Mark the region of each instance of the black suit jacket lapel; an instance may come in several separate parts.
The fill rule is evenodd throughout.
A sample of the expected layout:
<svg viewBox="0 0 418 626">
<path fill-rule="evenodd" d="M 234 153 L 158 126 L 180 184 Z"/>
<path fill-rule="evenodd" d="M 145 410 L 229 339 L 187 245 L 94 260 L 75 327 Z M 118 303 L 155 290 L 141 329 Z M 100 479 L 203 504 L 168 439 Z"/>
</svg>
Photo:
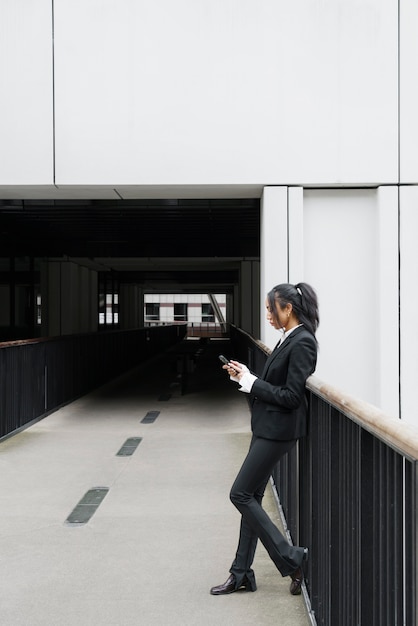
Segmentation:
<svg viewBox="0 0 418 626">
<path fill-rule="evenodd" d="M 286 349 L 294 338 L 296 337 L 303 328 L 303 326 L 299 326 L 299 327 L 295 329 L 292 333 L 285 338 L 280 345 L 276 347 L 268 358 L 263 369 L 262 373 L 261 378 L 265 380 L 269 369 L 271 365 L 282 351 Z"/>
</svg>

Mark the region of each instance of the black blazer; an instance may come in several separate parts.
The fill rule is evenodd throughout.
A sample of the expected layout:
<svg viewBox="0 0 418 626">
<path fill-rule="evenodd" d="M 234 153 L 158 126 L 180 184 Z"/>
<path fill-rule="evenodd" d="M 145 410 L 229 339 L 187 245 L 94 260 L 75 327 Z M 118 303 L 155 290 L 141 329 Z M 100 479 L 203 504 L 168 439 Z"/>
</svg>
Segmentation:
<svg viewBox="0 0 418 626">
<path fill-rule="evenodd" d="M 298 326 L 285 340 L 279 348 L 275 348 L 267 360 L 260 378 L 255 381 L 252 387 L 250 403 L 251 409 L 251 423 L 252 431 L 256 436 L 268 439 L 281 440 L 290 440 L 299 438 L 306 435 L 307 429 L 307 400 L 305 390 L 306 379 L 315 371 L 317 356 L 317 345 L 314 336 L 302 326 Z"/>
</svg>

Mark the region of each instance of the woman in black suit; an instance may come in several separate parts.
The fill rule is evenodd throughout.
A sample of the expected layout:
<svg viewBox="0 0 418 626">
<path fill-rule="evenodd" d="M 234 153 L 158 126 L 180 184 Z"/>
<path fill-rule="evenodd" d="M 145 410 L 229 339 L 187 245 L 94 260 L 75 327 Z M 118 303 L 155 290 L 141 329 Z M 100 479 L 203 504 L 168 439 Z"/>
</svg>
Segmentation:
<svg viewBox="0 0 418 626">
<path fill-rule="evenodd" d="M 312 287 L 304 282 L 296 285 L 281 284 L 273 288 L 266 297 L 267 319 L 272 326 L 281 332 L 280 340 L 266 362 L 261 377 L 254 376 L 246 366 L 234 360 L 223 366 L 233 380 L 240 383 L 240 390 L 250 394 L 252 439 L 248 453 L 231 489 L 230 497 L 232 502 L 241 513 L 241 527 L 237 551 L 227 581 L 209 590 L 212 595 L 229 594 L 243 588 L 248 591 L 256 591 L 256 583 L 252 564 L 258 538 L 262 543 L 282 576 L 291 576 L 290 592 L 294 595 L 300 594 L 303 577 L 302 563 L 307 557 L 307 548 L 290 545 L 263 509 L 261 504 L 265 488 L 275 465 L 296 443 L 297 439 L 306 435 L 307 427 L 307 402 L 305 390 L 306 379 L 315 371 L 317 355 L 317 343 L 315 334 L 319 321 L 317 297 Z"/>
</svg>

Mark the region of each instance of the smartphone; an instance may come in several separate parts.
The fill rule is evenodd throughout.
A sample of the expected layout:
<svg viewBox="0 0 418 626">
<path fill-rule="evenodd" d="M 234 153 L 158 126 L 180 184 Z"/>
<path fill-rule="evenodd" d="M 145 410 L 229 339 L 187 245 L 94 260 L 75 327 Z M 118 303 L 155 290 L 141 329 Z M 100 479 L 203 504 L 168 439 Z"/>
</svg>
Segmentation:
<svg viewBox="0 0 418 626">
<path fill-rule="evenodd" d="M 229 360 L 223 355 L 219 355 L 219 357 L 218 357 L 222 362 L 223 363 L 227 365 L 229 362 Z M 234 369 L 231 365 L 230 367 L 233 369 Z"/>
</svg>

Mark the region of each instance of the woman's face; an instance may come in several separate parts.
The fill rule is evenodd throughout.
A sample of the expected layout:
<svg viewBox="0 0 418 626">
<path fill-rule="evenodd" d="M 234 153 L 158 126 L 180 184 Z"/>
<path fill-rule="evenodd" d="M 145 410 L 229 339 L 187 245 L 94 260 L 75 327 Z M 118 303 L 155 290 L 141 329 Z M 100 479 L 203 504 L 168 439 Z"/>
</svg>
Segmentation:
<svg viewBox="0 0 418 626">
<path fill-rule="evenodd" d="M 267 298 L 265 302 L 266 310 L 266 316 L 268 321 L 275 329 L 279 329 L 285 327 L 289 320 L 289 313 L 286 306 L 283 310 L 276 299 L 274 302 L 275 310 L 276 314 L 274 315 Z"/>
<path fill-rule="evenodd" d="M 291 305 L 287 305 L 283 310 L 277 300 L 274 301 L 275 311 L 275 315 L 271 308 L 267 297 L 266 299 L 266 312 L 267 320 L 272 327 L 277 329 L 281 328 L 285 328 L 289 322 L 289 318 L 291 311 Z"/>
</svg>

